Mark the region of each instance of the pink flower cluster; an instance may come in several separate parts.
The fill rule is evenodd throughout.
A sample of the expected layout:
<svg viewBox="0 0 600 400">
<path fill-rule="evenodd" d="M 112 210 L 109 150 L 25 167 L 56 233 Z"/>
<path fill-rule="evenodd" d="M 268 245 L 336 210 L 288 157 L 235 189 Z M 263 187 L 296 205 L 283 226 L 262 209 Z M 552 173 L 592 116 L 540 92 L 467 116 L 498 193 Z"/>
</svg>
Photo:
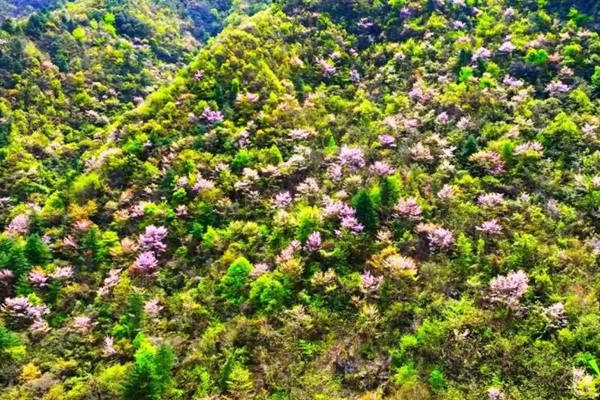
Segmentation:
<svg viewBox="0 0 600 400">
<path fill-rule="evenodd" d="M 492 235 L 497 235 L 502 233 L 502 226 L 495 219 L 491 219 L 493 220 L 486 221 L 476 228 L 476 230 L 485 233 Z"/>
<path fill-rule="evenodd" d="M 50 312 L 47 306 L 43 305 L 34 305 L 30 303 L 28 298 L 24 296 L 20 297 L 12 298 L 6 298 L 3 307 L 2 305 L 1 311 L 10 317 L 14 317 L 30 319 L 39 319 L 46 315 Z"/>
<path fill-rule="evenodd" d="M 202 192 L 206 190 L 210 190 L 214 188 L 214 182 L 208 179 L 203 178 L 201 174 L 199 172 L 196 177 L 196 182 L 192 188 L 193 192 Z"/>
<path fill-rule="evenodd" d="M 250 277 L 257 278 L 262 275 L 270 271 L 270 268 L 268 264 L 264 263 L 258 263 L 253 266 L 253 268 L 250 273 Z"/>
<path fill-rule="evenodd" d="M 8 287 L 10 285 L 10 281 L 13 279 L 14 275 L 12 271 L 7 269 L 3 269 L 1 270 L 0 271 L 0 286 L 4 287 Z"/>
<path fill-rule="evenodd" d="M 512 308 L 517 308 L 520 303 L 520 300 L 527 291 L 529 284 L 529 279 L 525 273 L 521 270 L 517 271 L 511 271 L 507 276 L 499 276 L 493 279 L 490 283 L 490 294 L 489 299 L 493 302 L 500 303 Z"/>
<path fill-rule="evenodd" d="M 429 148 L 420 142 L 418 142 L 409 149 L 410 154 L 411 158 L 415 161 L 432 161 L 434 158 Z"/>
<path fill-rule="evenodd" d="M 103 342 L 103 353 L 105 357 L 110 357 L 116 354 L 118 352 L 117 351 L 114 347 L 114 337 L 106 336 Z"/>
<path fill-rule="evenodd" d="M 69 266 L 66 266 L 62 267 L 57 267 L 54 272 L 50 274 L 50 277 L 54 279 L 61 280 L 67 280 L 73 277 L 74 273 L 73 267 Z"/>
<path fill-rule="evenodd" d="M 15 236 L 27 234 L 29 230 L 29 225 L 30 219 L 28 214 L 20 214 L 15 216 L 9 224 L 6 231 L 9 236 Z"/>
<path fill-rule="evenodd" d="M 543 149 L 543 145 L 540 142 L 536 141 L 531 141 L 518 145 L 514 151 L 514 155 L 524 155 L 533 153 L 538 154 L 542 153 Z"/>
<path fill-rule="evenodd" d="M 78 316 L 73 319 L 73 320 L 71 324 L 71 328 L 76 332 L 80 334 L 87 334 L 92 329 L 93 325 L 92 319 L 90 317 L 86 316 Z"/>
<path fill-rule="evenodd" d="M 361 276 L 361 290 L 365 293 L 371 293 L 376 292 L 380 288 L 383 278 L 384 277 L 376 277 L 372 275 L 369 271 L 365 271 Z"/>
<path fill-rule="evenodd" d="M 548 91 L 549 95 L 555 97 L 565 93 L 569 92 L 570 88 L 569 86 L 560 81 L 552 81 L 547 85 L 546 90 Z"/>
<path fill-rule="evenodd" d="M 343 166 L 348 166 L 350 171 L 355 171 L 365 166 L 365 161 L 363 152 L 360 148 L 354 147 L 352 148 L 345 145 L 340 149 L 339 158 L 340 164 Z"/>
<path fill-rule="evenodd" d="M 317 61 L 316 59 L 317 63 L 321 68 L 323 77 L 329 77 L 333 75 L 337 72 L 337 68 L 332 64 L 328 63 L 327 61 L 322 58 L 318 58 Z"/>
<path fill-rule="evenodd" d="M 147 251 L 162 252 L 166 251 L 166 245 L 162 242 L 166 237 L 168 233 L 167 228 L 163 227 L 158 227 L 151 225 L 145 228 L 145 232 L 139 236 L 139 244 L 142 249 Z"/>
<path fill-rule="evenodd" d="M 411 220 L 420 220 L 422 211 L 417 199 L 412 197 L 407 199 L 399 199 L 398 202 L 394 208 L 394 211 L 401 217 L 407 218 Z"/>
<path fill-rule="evenodd" d="M 45 320 L 39 318 L 34 320 L 32 324 L 29 326 L 28 331 L 31 335 L 36 336 L 42 336 L 49 332 L 51 330 L 48 324 Z"/>
<path fill-rule="evenodd" d="M 157 276 L 158 272 L 158 261 L 152 251 L 147 251 L 138 255 L 131 269 L 133 275 L 139 276 L 145 278 L 153 278 Z"/>
<path fill-rule="evenodd" d="M 454 238 L 453 234 L 450 230 L 434 224 L 428 224 L 420 223 L 416 228 L 417 233 L 425 233 L 430 246 L 431 250 L 437 250 L 444 251 L 449 250 L 452 246 L 454 242 Z"/>
<path fill-rule="evenodd" d="M 276 194 L 273 200 L 273 203 L 276 208 L 284 209 L 288 208 L 291 204 L 293 200 L 293 199 L 289 192 L 288 191 L 284 191 Z"/>
<path fill-rule="evenodd" d="M 307 251 L 313 252 L 317 251 L 321 248 L 322 240 L 320 232 L 316 231 L 313 231 L 309 236 L 307 240 L 306 247 L 305 245 Z"/>
<path fill-rule="evenodd" d="M 163 307 L 159 305 L 159 301 L 158 299 L 154 299 L 147 302 L 144 307 L 144 310 L 147 315 L 152 318 L 156 318 L 161 310 L 163 309 Z"/>
<path fill-rule="evenodd" d="M 379 135 L 378 138 L 379 142 L 384 146 L 392 147 L 395 145 L 396 141 L 395 137 L 391 135 L 387 134 L 382 134 L 384 135 Z"/>
<path fill-rule="evenodd" d="M 278 264 L 281 264 L 291 260 L 295 252 L 301 248 L 301 242 L 297 240 L 293 240 L 285 249 L 281 251 L 280 255 L 278 256 L 276 260 Z"/>
<path fill-rule="evenodd" d="M 104 279 L 102 287 L 98 291 L 99 296 L 107 296 L 110 292 L 119 282 L 121 269 L 114 269 L 109 272 L 108 276 Z"/>
<path fill-rule="evenodd" d="M 478 204 L 482 206 L 490 208 L 494 208 L 503 205 L 506 201 L 503 194 L 499 193 L 491 192 L 478 196 Z"/>
<path fill-rule="evenodd" d="M 212 110 L 208 107 L 206 107 L 203 111 L 201 118 L 209 124 L 211 125 L 219 123 L 223 121 L 224 120 L 224 116 L 223 115 L 220 111 L 216 110 Z"/>
<path fill-rule="evenodd" d="M 396 171 L 394 167 L 392 167 L 389 163 L 380 161 L 376 161 L 375 163 L 371 165 L 370 170 L 373 173 L 380 176 L 393 175 Z"/>
<path fill-rule="evenodd" d="M 505 165 L 500 156 L 497 152 L 493 151 L 489 151 L 480 151 L 471 155 L 469 159 L 472 162 L 486 169 L 490 174 L 494 175 L 505 171 Z"/>
<path fill-rule="evenodd" d="M 47 276 L 42 270 L 35 268 L 37 269 L 32 269 L 29 273 L 29 281 L 31 285 L 38 288 L 42 288 L 46 286 L 47 286 L 48 277 Z"/>
</svg>

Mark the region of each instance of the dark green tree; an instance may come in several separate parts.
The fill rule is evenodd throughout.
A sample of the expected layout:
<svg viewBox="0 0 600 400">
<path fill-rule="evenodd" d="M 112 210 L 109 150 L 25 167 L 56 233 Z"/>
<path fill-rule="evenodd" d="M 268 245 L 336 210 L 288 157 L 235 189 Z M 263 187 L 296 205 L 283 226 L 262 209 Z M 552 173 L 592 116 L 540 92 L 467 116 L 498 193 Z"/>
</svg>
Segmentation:
<svg viewBox="0 0 600 400">
<path fill-rule="evenodd" d="M 461 144 L 459 150 L 457 154 L 459 158 L 462 162 L 466 162 L 472 154 L 476 153 L 480 148 L 479 144 L 476 138 L 472 135 L 468 135 L 465 139 Z"/>
<path fill-rule="evenodd" d="M 10 34 L 14 34 L 15 32 L 15 26 L 14 22 L 12 18 L 6 18 L 3 22 L 1 28 L 1 29 Z"/>
<path fill-rule="evenodd" d="M 381 192 L 381 205 L 386 208 L 393 207 L 397 202 L 400 196 L 400 183 L 397 177 L 393 176 L 387 176 L 382 179 L 380 184 Z"/>
<path fill-rule="evenodd" d="M 135 292 L 130 297 L 128 307 L 120 318 L 118 324 L 113 329 L 113 335 L 118 338 L 133 337 L 137 334 L 140 326 L 143 314 L 144 300 L 141 293 Z"/>
<path fill-rule="evenodd" d="M 38 234 L 34 234 L 28 236 L 25 246 L 24 251 L 25 256 L 31 265 L 44 266 L 48 264 L 52 259 L 51 253 L 48 247 L 42 240 Z"/>
<path fill-rule="evenodd" d="M 160 184 L 160 188 L 161 194 L 165 196 L 170 197 L 175 187 L 175 174 L 173 170 L 168 170 Z"/>
<path fill-rule="evenodd" d="M 33 13 L 29 18 L 25 27 L 25 32 L 26 34 L 35 38 L 39 38 L 45 30 L 45 26 L 48 21 L 48 19 L 46 15 L 39 13 Z"/>
<path fill-rule="evenodd" d="M 379 225 L 379 220 L 378 215 L 376 211 L 374 203 L 370 195 L 366 189 L 361 189 L 358 193 L 353 200 L 353 205 L 356 210 L 356 216 L 359 222 L 364 225 L 365 232 L 371 233 L 375 231 Z"/>
<path fill-rule="evenodd" d="M 98 231 L 96 227 L 91 227 L 88 231 L 82 242 L 82 246 L 81 247 L 84 253 L 88 260 L 92 260 L 96 263 L 101 263 L 105 258 L 106 254 L 106 250 L 102 244 L 99 235 Z"/>
</svg>

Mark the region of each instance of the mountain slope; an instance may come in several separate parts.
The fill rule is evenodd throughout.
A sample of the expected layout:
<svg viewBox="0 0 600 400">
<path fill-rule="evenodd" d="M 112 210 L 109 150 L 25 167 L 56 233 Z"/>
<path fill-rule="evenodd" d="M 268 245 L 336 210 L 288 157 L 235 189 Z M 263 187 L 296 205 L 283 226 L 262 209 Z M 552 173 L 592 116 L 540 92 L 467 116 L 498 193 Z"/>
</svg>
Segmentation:
<svg viewBox="0 0 600 400">
<path fill-rule="evenodd" d="M 5 397 L 165 399 L 537 399 L 596 398 L 598 339 L 598 136 L 599 38 L 592 19 L 562 2 L 395 1 L 389 3 L 353 1 L 285 1 L 222 31 L 173 81 L 96 131 L 71 169 L 61 168 L 65 180 L 23 197 L 16 186 L 9 188 L 0 262 L 5 287 L 2 336 Z M 16 161 L 11 167 L 26 174 L 26 168 Z"/>
<path fill-rule="evenodd" d="M 0 142 L 3 162 L 0 179 L 0 193 L 4 196 L 10 194 L 23 200 L 32 193 L 52 191 L 61 185 L 66 171 L 73 168 L 80 169 L 79 156 L 94 140 L 94 136 L 118 116 L 143 101 L 145 96 L 173 79 L 177 70 L 186 64 L 200 46 L 192 34 L 206 38 L 220 27 L 215 25 L 210 32 L 199 34 L 189 21 L 186 9 L 180 9 L 181 5 L 174 1 L 156 3 L 152 1 L 118 2 L 91 0 L 80 0 L 48 14 L 36 13 L 26 20 L 6 20 L 0 33 L 0 95 L 2 99 Z M 238 15 L 241 11 L 255 12 L 253 8 L 245 9 L 246 1 L 224 7 L 223 12 Z M 28 164 L 27 173 L 20 171 L 24 162 Z M 214 19 L 222 24 L 225 16 Z M 258 7 L 259 2 L 253 2 L 253 7 Z M 197 8 L 205 3 L 194 3 Z"/>
</svg>

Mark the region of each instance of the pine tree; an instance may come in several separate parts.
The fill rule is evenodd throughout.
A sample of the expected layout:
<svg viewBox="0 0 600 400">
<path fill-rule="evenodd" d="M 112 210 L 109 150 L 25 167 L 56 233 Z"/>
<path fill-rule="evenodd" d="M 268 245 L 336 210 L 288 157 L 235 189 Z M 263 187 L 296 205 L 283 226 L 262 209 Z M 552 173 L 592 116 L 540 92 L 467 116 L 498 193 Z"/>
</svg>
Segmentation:
<svg viewBox="0 0 600 400">
<path fill-rule="evenodd" d="M 9 34 L 14 34 L 15 32 L 15 26 L 14 22 L 12 18 L 6 18 L 3 22 L 1 28 L 1 29 Z"/>
<path fill-rule="evenodd" d="M 143 296 L 139 293 L 135 292 L 130 297 L 128 307 L 120 318 L 118 323 L 113 330 L 113 335 L 119 338 L 128 337 L 132 337 L 137 334 L 140 326 L 143 313 L 144 303 Z"/>
<path fill-rule="evenodd" d="M 367 190 L 361 189 L 355 197 L 353 201 L 354 208 L 356 209 L 356 216 L 359 222 L 365 227 L 365 231 L 370 233 L 374 232 L 377 228 L 379 224 L 379 219 L 372 199 Z"/>
<path fill-rule="evenodd" d="M 148 345 L 144 345 L 135 353 L 135 364 L 126 381 L 124 387 L 124 398 L 128 400 L 154 400 L 160 398 L 160 387 L 156 375 L 156 369 L 153 348 Z"/>
<path fill-rule="evenodd" d="M 45 26 L 48 21 L 48 17 L 46 15 L 39 13 L 33 13 L 29 18 L 25 27 L 25 33 L 30 36 L 37 38 L 39 38 L 45 30 Z"/>
<path fill-rule="evenodd" d="M 24 254 L 27 259 L 31 265 L 44 266 L 50 262 L 52 258 L 51 253 L 49 249 L 46 244 L 42 241 L 39 235 L 35 234 L 28 236 L 26 244 L 24 250 Z"/>
<path fill-rule="evenodd" d="M 461 144 L 458 153 L 459 158 L 462 162 L 466 162 L 471 155 L 477 152 L 480 148 L 477 139 L 473 135 L 469 135 Z"/>
<path fill-rule="evenodd" d="M 124 386 L 124 398 L 128 400 L 157 400 L 162 398 L 172 385 L 172 369 L 175 359 L 173 352 L 167 345 L 161 345 L 157 350 L 146 340 L 142 340 L 140 347 L 136 352 L 135 357 L 135 365 L 130 373 Z"/>
<path fill-rule="evenodd" d="M 174 189 L 175 185 L 175 174 L 173 170 L 168 170 L 160 184 L 160 190 L 162 195 L 166 196 L 170 196 L 172 193 Z"/>
<path fill-rule="evenodd" d="M 103 261 L 106 252 L 101 244 L 98 232 L 96 227 L 91 227 L 88 231 L 82 242 L 82 249 L 87 257 L 97 263 L 99 263 Z"/>
<path fill-rule="evenodd" d="M 4 350 L 19 343 L 19 341 L 15 334 L 6 328 L 4 326 L 0 325 L 0 351 Z"/>
<path fill-rule="evenodd" d="M 470 266 L 472 265 L 474 256 L 473 251 L 473 244 L 471 240 L 462 232 L 458 237 L 456 244 L 456 254 L 455 263 L 460 273 L 465 273 Z"/>
<path fill-rule="evenodd" d="M 393 207 L 397 202 L 400 196 L 400 183 L 397 177 L 393 176 L 387 176 L 382 179 L 380 186 L 381 190 L 381 203 L 383 207 L 388 208 Z"/>
<path fill-rule="evenodd" d="M 157 376 L 157 381 L 160 393 L 163 394 L 167 392 L 171 388 L 173 383 L 172 368 L 174 364 L 175 360 L 175 356 L 172 350 L 169 346 L 165 345 L 161 345 L 158 349 L 155 358 L 155 364 Z"/>
<path fill-rule="evenodd" d="M 31 265 L 22 247 L 18 246 L 10 239 L 2 239 L 0 242 L 0 269 L 8 269 L 13 272 L 15 282 L 14 291 L 17 295 L 27 295 L 33 291 L 28 279 L 28 273 L 31 269 Z"/>
</svg>

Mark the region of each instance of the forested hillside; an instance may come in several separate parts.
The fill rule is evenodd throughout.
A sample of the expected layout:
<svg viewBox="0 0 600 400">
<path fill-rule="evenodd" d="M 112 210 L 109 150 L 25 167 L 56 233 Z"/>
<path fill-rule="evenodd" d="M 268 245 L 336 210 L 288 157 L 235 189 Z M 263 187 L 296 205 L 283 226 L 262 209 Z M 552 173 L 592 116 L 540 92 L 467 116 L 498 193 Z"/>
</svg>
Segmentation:
<svg viewBox="0 0 600 400">
<path fill-rule="evenodd" d="M 281 0 L 275 4 L 234 2 L 223 7 L 214 26 L 204 20 L 206 8 L 221 9 L 216 4 L 145 2 L 118 3 L 81 0 L 50 12 L 4 23 L 0 37 L 0 123 L 0 399 L 221 399 L 318 400 L 598 399 L 600 343 L 600 140 L 600 38 L 597 32 L 599 8 L 593 3 L 561 0 Z"/>
<path fill-rule="evenodd" d="M 146 96 L 174 79 L 178 70 L 187 64 L 202 45 L 195 37 L 207 39 L 208 33 L 199 34 L 186 16 L 187 9 L 181 9 L 179 3 L 164 1 L 156 4 L 153 0 L 125 2 L 90 0 L 80 0 L 50 13 L 34 13 L 26 20 L 8 19 L 2 23 L 0 33 L 0 145 L 4 148 L 0 157 L 3 161 L 0 167 L 0 194 L 17 196 L 23 199 L 32 192 L 45 192 L 64 187 L 66 178 L 80 171 L 85 161 L 80 155 L 95 142 L 103 143 L 102 132 L 119 116 L 144 101 Z M 242 8 L 249 3 L 240 2 L 236 7 L 228 7 L 231 16 L 254 12 L 257 6 Z M 215 25 L 211 34 L 217 32 Z"/>
<path fill-rule="evenodd" d="M 40 10 L 48 10 L 52 8 L 61 6 L 63 1 L 53 0 L 5 0 L 0 3 L 0 22 L 8 18 L 23 17 L 28 16 L 28 15 Z"/>
</svg>

